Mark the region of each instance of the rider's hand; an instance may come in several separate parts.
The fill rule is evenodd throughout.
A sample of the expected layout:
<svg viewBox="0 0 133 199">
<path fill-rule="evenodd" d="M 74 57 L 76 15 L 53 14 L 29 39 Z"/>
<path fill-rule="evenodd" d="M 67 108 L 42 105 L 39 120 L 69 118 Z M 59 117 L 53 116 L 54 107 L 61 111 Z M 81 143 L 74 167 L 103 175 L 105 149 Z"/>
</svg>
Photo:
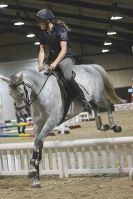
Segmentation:
<svg viewBox="0 0 133 199">
<path fill-rule="evenodd" d="M 58 66 L 57 65 L 54 61 L 52 64 L 51 63 L 49 69 L 52 70 L 56 70 L 54 69 Z"/>
<path fill-rule="evenodd" d="M 41 72 L 44 68 L 44 64 L 39 66 L 38 67 L 39 72 Z"/>
<path fill-rule="evenodd" d="M 42 70 L 42 68 L 38 68 L 39 72 L 43 71 Z"/>
<path fill-rule="evenodd" d="M 43 70 L 43 66 L 38 66 L 39 73 L 40 72 Z"/>
</svg>

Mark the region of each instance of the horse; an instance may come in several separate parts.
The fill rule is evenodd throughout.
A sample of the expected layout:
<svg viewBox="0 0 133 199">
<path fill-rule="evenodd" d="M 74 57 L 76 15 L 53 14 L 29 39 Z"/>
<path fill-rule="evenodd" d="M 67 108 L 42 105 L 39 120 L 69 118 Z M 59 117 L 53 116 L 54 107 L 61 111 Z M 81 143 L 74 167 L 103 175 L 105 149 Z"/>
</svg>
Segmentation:
<svg viewBox="0 0 133 199">
<path fill-rule="evenodd" d="M 65 109 L 66 103 L 66 98 L 59 86 L 57 79 L 54 75 L 46 75 L 35 70 L 27 69 L 23 69 L 23 70 L 15 72 L 8 78 L 4 76 L 0 75 L 0 78 L 8 83 L 10 95 L 14 100 L 20 112 L 24 108 L 31 106 L 31 113 L 33 120 L 34 126 L 33 126 L 35 134 L 36 134 L 34 144 L 33 154 L 30 163 L 30 168 L 28 176 L 34 178 L 33 187 L 41 187 L 40 180 L 39 169 L 39 165 L 42 158 L 42 152 L 43 144 L 45 139 L 55 127 L 63 121 L 64 113 L 66 116 L 67 112 Z M 93 101 L 91 108 L 94 110 L 97 129 L 103 131 L 111 129 L 115 132 L 119 132 L 122 130 L 121 126 L 115 124 L 112 114 L 112 104 L 125 103 L 125 100 L 121 99 L 115 92 L 114 88 L 105 70 L 101 66 L 94 64 L 89 65 L 73 65 L 73 71 L 75 74 L 75 79 L 83 91 L 86 99 L 89 103 Z M 75 96 L 73 99 L 73 111 L 67 117 L 68 120 L 83 111 L 81 103 Z M 103 125 L 101 119 L 99 112 L 99 107 L 103 107 L 106 108 L 108 115 L 109 125 Z M 70 107 L 71 102 L 70 100 L 69 105 Z"/>
</svg>

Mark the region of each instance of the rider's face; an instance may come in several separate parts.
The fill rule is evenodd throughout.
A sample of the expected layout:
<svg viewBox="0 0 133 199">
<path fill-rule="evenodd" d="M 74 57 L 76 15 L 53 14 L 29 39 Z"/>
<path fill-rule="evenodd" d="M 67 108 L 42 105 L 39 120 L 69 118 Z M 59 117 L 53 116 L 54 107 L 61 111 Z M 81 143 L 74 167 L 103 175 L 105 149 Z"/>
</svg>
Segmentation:
<svg viewBox="0 0 133 199">
<path fill-rule="evenodd" d="M 47 28 L 47 22 L 44 20 L 40 19 L 37 21 L 39 28 L 40 26 L 41 30 L 46 30 Z"/>
</svg>

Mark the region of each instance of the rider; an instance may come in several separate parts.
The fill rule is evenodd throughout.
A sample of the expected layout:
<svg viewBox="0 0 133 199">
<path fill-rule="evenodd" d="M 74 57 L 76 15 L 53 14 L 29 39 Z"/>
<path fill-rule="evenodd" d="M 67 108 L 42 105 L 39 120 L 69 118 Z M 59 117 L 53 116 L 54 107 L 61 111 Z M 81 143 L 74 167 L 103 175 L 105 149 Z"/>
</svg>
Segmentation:
<svg viewBox="0 0 133 199">
<path fill-rule="evenodd" d="M 83 92 L 75 80 L 73 76 L 72 67 L 73 63 L 72 52 L 71 46 L 68 37 L 68 33 L 70 30 L 67 25 L 63 22 L 59 20 L 55 20 L 54 17 L 53 13 L 48 9 L 42 9 L 37 12 L 37 22 L 38 24 L 41 29 L 39 36 L 40 48 L 38 59 L 38 69 L 40 72 L 43 68 L 45 56 L 45 47 L 48 47 L 50 52 L 47 61 L 50 70 L 54 70 L 58 67 L 60 68 L 63 74 L 65 79 L 68 83 L 69 84 L 72 91 L 82 103 L 82 105 L 86 112 L 90 110 L 90 106 L 86 100 Z"/>
</svg>

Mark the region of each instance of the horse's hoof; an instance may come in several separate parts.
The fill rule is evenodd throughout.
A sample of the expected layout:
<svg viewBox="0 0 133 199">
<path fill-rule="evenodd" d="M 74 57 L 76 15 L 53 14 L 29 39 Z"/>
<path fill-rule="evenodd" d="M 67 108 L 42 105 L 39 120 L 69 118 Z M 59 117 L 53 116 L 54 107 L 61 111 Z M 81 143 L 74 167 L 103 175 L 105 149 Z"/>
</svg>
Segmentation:
<svg viewBox="0 0 133 199">
<path fill-rule="evenodd" d="M 29 171 L 28 176 L 28 178 L 33 178 L 37 175 L 37 171 L 35 170 L 31 170 L 33 171 Z"/>
<path fill-rule="evenodd" d="M 103 124 L 104 131 L 108 131 L 110 128 L 111 127 L 107 124 L 105 124 L 104 126 Z"/>
<path fill-rule="evenodd" d="M 97 130 L 103 131 L 106 131 L 110 129 L 110 126 L 107 124 L 103 125 Z"/>
<path fill-rule="evenodd" d="M 32 188 L 41 188 L 41 184 L 39 182 L 37 183 L 33 183 Z"/>
<path fill-rule="evenodd" d="M 118 125 L 116 125 L 112 127 L 112 130 L 117 133 L 117 132 L 121 132 L 122 131 L 122 127 Z"/>
</svg>

